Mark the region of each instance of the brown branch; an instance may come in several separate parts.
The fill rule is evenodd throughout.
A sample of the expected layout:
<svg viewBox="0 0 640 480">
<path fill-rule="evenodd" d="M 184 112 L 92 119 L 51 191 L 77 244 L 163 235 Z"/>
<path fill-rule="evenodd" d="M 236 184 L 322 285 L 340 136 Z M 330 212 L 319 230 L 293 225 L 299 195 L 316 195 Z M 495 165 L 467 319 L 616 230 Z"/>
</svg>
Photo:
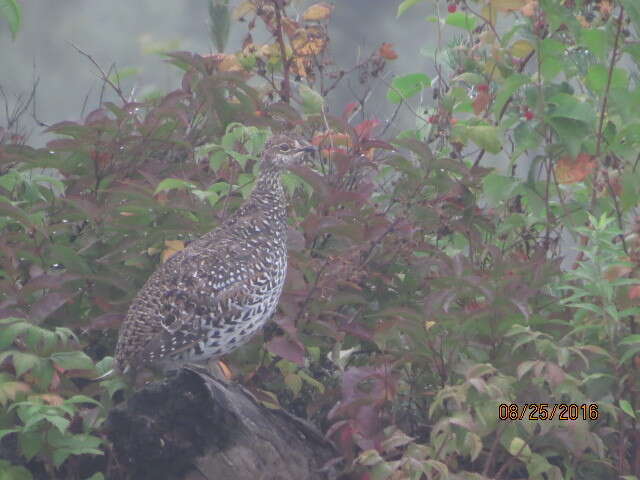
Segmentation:
<svg viewBox="0 0 640 480">
<path fill-rule="evenodd" d="M 69 44 L 79 53 L 84 56 L 98 69 L 100 76 L 101 80 L 110 86 L 116 93 L 125 104 L 129 102 L 124 95 L 121 89 L 110 80 L 108 76 L 93 57 L 89 54 L 85 52 L 75 45 L 75 44 L 71 43 Z"/>
<path fill-rule="evenodd" d="M 608 97 L 611 85 L 613 72 L 616 63 L 616 59 L 618 52 L 620 36 L 622 30 L 624 15 L 624 7 L 620 5 L 620 10 L 617 21 L 618 25 L 617 26 L 613 49 L 608 71 L 608 75 L 601 108 L 598 128 L 596 150 L 596 157 L 599 157 L 601 150 L 603 125 L 608 103 Z"/>
<path fill-rule="evenodd" d="M 291 95 L 290 78 L 290 63 L 291 59 L 288 59 L 286 55 L 286 47 L 284 41 L 282 19 L 281 4 L 279 0 L 273 0 L 276 19 L 277 33 L 276 37 L 279 47 L 283 65 L 283 75 L 284 77 L 281 85 L 281 89 L 279 89 L 280 95 L 282 99 L 285 103 L 289 103 Z"/>
</svg>

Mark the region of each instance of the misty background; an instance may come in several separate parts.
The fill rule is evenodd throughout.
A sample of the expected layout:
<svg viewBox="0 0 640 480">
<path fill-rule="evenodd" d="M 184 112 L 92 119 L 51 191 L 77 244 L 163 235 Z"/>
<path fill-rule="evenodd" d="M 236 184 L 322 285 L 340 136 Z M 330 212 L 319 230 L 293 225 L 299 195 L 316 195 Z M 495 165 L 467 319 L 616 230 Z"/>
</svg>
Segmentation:
<svg viewBox="0 0 640 480">
<path fill-rule="evenodd" d="M 23 23 L 15 41 L 11 40 L 6 24 L 0 25 L 0 83 L 11 110 L 21 99 L 28 98 L 34 82 L 38 81 L 35 106 L 37 119 L 48 125 L 64 120 L 79 120 L 99 105 L 102 85 L 97 68 L 76 47 L 89 55 L 107 72 L 112 65 L 123 73 L 137 69 L 137 73 L 125 78 L 122 83 L 124 94 L 136 100 L 154 91 L 168 92 L 180 86 L 181 71 L 165 62 L 159 51 L 185 50 L 201 54 L 215 53 L 209 34 L 208 0 L 169 1 L 165 0 L 113 0 L 106 2 L 99 0 L 22 1 Z M 383 75 L 384 82 L 389 83 L 394 75 L 422 72 L 434 77 L 433 62 L 419 54 L 420 49 L 434 43 L 436 38 L 436 25 L 425 20 L 432 13 L 433 3 L 427 2 L 418 5 L 396 20 L 398 1 L 384 0 L 337 0 L 330 23 L 330 52 L 339 67 L 348 69 L 377 49 L 383 41 L 393 43 L 399 58 L 388 63 Z M 356 75 L 346 79 L 329 95 L 327 107 L 330 113 L 340 113 L 346 104 L 354 100 L 358 85 Z M 383 121 L 391 116 L 394 106 L 386 101 L 386 85 L 378 81 L 368 102 L 367 115 Z M 31 109 L 22 119 L 22 129 L 27 135 L 29 144 L 42 147 L 50 137 L 34 122 Z M 232 53 L 240 50 L 247 25 L 232 20 L 231 33 L 226 52 Z M 415 117 L 403 110 L 387 134 L 415 126 Z M 293 10 L 300 15 L 315 1 L 293 1 Z M 104 92 L 106 100 L 118 100 L 108 87 Z M 253 35 L 257 43 L 269 41 L 268 35 Z M 430 95 L 424 99 L 426 105 L 433 105 Z M 231 8 L 242 0 L 230 0 Z"/>
</svg>

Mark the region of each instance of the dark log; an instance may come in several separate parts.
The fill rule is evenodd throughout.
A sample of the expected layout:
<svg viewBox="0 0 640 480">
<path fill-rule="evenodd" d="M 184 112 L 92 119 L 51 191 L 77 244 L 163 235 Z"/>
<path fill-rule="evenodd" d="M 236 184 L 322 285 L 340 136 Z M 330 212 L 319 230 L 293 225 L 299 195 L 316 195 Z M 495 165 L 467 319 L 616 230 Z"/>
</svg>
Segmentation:
<svg viewBox="0 0 640 480">
<path fill-rule="evenodd" d="M 325 463 L 336 455 L 331 446 L 314 427 L 307 422 L 280 411 L 267 409 L 240 385 L 223 381 L 189 370 L 184 369 L 161 382 L 149 384 L 131 396 L 129 400 L 109 413 L 104 429 L 113 445 L 114 461 L 109 469 L 109 479 L 174 479 L 189 480 L 220 479 L 249 480 L 322 480 L 336 478 L 332 470 L 322 468 Z"/>
</svg>

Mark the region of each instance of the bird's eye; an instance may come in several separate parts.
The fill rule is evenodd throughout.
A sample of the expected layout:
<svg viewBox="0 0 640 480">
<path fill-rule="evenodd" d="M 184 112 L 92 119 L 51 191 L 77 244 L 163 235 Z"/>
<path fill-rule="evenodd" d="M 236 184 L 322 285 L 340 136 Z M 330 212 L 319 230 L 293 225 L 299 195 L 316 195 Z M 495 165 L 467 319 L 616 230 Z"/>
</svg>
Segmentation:
<svg viewBox="0 0 640 480">
<path fill-rule="evenodd" d="M 292 148 L 287 144 L 282 144 L 279 146 L 279 150 L 282 152 L 286 152 L 290 150 Z"/>
</svg>

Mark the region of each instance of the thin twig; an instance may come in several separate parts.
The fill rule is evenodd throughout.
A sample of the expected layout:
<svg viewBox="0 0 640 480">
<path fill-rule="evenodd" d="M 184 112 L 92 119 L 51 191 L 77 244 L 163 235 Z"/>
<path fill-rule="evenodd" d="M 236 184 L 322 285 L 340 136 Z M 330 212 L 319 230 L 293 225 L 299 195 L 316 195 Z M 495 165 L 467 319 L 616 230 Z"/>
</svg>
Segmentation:
<svg viewBox="0 0 640 480">
<path fill-rule="evenodd" d="M 108 76 L 92 56 L 82 50 L 74 44 L 70 43 L 71 46 L 79 53 L 84 56 L 98 69 L 100 76 L 101 80 L 110 86 L 124 103 L 128 103 L 126 98 L 123 94 L 122 90 L 111 81 Z"/>
</svg>

